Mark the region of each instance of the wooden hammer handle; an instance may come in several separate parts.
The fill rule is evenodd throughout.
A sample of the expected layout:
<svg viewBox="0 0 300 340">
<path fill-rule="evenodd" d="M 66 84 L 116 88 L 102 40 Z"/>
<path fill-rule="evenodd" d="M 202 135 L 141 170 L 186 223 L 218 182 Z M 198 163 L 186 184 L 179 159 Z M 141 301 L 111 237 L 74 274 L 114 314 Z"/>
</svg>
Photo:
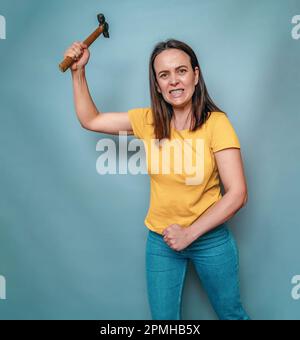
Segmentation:
<svg viewBox="0 0 300 340">
<path fill-rule="evenodd" d="M 86 39 L 82 42 L 85 44 L 89 47 L 101 34 L 104 30 L 104 25 L 100 26 Z M 75 61 L 74 59 L 68 56 L 59 64 L 59 69 L 63 72 L 65 72 L 68 68 L 72 66 Z"/>
</svg>

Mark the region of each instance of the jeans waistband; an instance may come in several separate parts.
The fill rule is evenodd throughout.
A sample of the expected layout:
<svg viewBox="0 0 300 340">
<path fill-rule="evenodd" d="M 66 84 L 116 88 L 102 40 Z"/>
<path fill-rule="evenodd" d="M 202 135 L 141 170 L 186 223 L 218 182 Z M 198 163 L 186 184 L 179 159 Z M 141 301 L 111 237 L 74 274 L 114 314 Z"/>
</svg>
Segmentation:
<svg viewBox="0 0 300 340">
<path fill-rule="evenodd" d="M 228 228 L 226 223 L 223 223 L 209 231 L 202 235 L 197 239 L 194 242 L 200 241 L 201 240 L 213 238 L 220 235 L 229 233 L 228 232 Z M 149 229 L 149 234 L 155 237 L 163 238 L 163 235 L 160 234 L 153 231 Z"/>
</svg>

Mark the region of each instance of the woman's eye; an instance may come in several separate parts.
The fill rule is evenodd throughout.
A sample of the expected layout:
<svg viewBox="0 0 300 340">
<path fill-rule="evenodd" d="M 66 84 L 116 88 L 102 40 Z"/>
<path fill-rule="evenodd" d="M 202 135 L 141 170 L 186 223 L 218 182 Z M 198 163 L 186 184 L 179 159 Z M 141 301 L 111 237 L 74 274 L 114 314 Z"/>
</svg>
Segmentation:
<svg viewBox="0 0 300 340">
<path fill-rule="evenodd" d="M 162 73 L 161 78 L 165 78 L 166 76 L 166 74 L 163 74 Z"/>
</svg>

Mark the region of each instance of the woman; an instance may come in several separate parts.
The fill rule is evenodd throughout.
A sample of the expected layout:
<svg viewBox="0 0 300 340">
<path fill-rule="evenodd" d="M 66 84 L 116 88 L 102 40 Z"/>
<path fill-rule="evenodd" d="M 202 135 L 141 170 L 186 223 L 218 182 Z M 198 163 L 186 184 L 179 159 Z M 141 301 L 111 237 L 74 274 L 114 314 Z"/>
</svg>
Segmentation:
<svg viewBox="0 0 300 340">
<path fill-rule="evenodd" d="M 208 94 L 197 58 L 192 49 L 185 43 L 173 39 L 156 44 L 151 56 L 149 68 L 151 100 L 151 108 L 143 108 L 120 112 L 100 113 L 91 99 L 85 75 L 85 67 L 89 59 L 89 51 L 83 43 L 76 42 L 64 54 L 77 60 L 72 67 L 72 74 L 76 112 L 82 126 L 87 129 L 103 133 L 116 134 L 120 131 L 125 131 L 142 139 L 146 147 L 148 171 L 151 179 L 151 196 L 149 210 L 144 223 L 149 229 L 146 250 L 146 265 L 148 296 L 151 312 L 153 319 L 181 319 L 181 299 L 188 261 L 191 260 L 214 308 L 220 319 L 249 319 L 240 302 L 238 271 L 238 251 L 233 236 L 224 223 L 246 204 L 247 196 L 247 188 L 238 138 L 227 116 L 213 102 Z M 156 164 L 152 157 L 155 152 L 163 164 Z M 226 194 L 221 195 L 220 178 Z M 182 155 L 184 155 L 184 166 L 182 169 Z M 168 157 L 162 157 L 169 151 Z M 196 176 L 191 176 L 193 169 Z M 190 166 L 196 162 L 196 167 Z"/>
</svg>

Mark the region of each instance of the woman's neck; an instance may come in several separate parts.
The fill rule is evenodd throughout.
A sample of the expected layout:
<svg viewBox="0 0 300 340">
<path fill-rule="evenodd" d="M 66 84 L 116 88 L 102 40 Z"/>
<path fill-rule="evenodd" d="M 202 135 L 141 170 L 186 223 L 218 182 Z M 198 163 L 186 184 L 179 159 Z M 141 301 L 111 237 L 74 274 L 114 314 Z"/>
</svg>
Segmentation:
<svg viewBox="0 0 300 340">
<path fill-rule="evenodd" d="M 182 130 L 187 128 L 190 126 L 191 118 L 191 112 L 192 107 L 190 106 L 182 108 L 173 108 L 173 116 L 171 122 L 171 123 L 175 129 L 180 130 Z"/>
</svg>

